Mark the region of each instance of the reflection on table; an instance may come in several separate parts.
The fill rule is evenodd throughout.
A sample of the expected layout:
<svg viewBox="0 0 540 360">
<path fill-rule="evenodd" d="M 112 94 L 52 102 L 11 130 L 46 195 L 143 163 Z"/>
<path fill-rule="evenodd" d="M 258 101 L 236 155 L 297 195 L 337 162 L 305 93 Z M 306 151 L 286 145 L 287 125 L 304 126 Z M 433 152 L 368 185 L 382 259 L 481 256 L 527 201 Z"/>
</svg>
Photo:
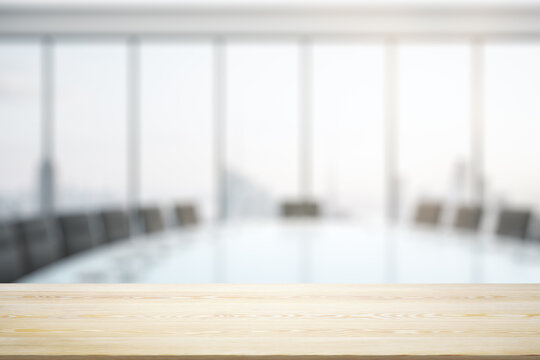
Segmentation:
<svg viewBox="0 0 540 360">
<path fill-rule="evenodd" d="M 132 282 L 155 283 L 359 283 L 512 283 L 540 282 L 540 245 L 532 242 L 520 242 L 500 237 L 433 231 L 428 229 L 358 225 L 341 222 L 282 221 L 272 222 L 233 223 L 145 235 L 104 245 L 70 257 L 43 268 L 21 279 L 20 282 L 53 283 L 71 283 Z"/>
</svg>

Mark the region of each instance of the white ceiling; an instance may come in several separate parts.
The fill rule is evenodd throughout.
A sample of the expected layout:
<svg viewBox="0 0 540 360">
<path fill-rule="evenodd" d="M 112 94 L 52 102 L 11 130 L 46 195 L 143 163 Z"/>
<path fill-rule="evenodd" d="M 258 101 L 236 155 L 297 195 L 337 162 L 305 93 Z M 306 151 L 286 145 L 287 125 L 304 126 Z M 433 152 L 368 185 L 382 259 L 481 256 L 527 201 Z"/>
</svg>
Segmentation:
<svg viewBox="0 0 540 360">
<path fill-rule="evenodd" d="M 119 5 L 126 6 L 149 5 L 160 6 L 158 5 L 205 6 L 243 6 L 247 5 L 251 6 L 304 6 L 308 7 L 350 5 L 371 6 L 400 5 L 424 6 L 435 7 L 440 6 L 444 7 L 457 5 L 469 7 L 486 6 L 504 6 L 506 5 L 517 6 L 540 4 L 540 0 L 450 0 L 432 0 L 428 1 L 424 0 L 341 0 L 337 1 L 329 0 L 221 0 L 159 0 L 155 1 L 149 0 L 41 0 L 0 0 L 0 5 L 19 6 L 33 6 L 46 7 L 67 6 L 74 7 L 81 6 L 85 7 L 94 5 L 105 6 L 115 6 Z"/>
<path fill-rule="evenodd" d="M 99 35 L 226 35 L 302 35 L 317 36 L 321 35 L 400 36 L 515 36 L 540 37 L 540 1 L 507 0 L 494 2 L 477 0 L 473 2 L 463 0 L 445 1 L 384 0 L 378 1 L 354 0 L 343 1 L 281 0 L 277 1 L 183 0 L 160 0 L 156 2 L 145 0 L 74 0 L 70 1 L 38 0 L 0 0 L 0 35 Z"/>
</svg>

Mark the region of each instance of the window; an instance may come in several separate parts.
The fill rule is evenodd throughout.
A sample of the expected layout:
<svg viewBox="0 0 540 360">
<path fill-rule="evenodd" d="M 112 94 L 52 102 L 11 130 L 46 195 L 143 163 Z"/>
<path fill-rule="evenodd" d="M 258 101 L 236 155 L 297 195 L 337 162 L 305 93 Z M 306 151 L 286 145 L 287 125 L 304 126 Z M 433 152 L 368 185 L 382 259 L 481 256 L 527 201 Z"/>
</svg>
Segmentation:
<svg viewBox="0 0 540 360">
<path fill-rule="evenodd" d="M 466 199 L 469 191 L 468 181 L 470 170 L 469 146 L 470 142 L 470 47 L 466 44 L 414 44 L 400 44 L 398 51 L 399 76 L 398 81 L 398 163 L 400 178 L 399 192 L 401 197 L 402 213 L 409 219 L 409 213 L 421 198 L 437 199 L 445 203 L 454 203 Z"/>
<path fill-rule="evenodd" d="M 517 206 L 533 206 L 540 210 L 540 165 L 538 164 L 540 124 L 540 71 L 537 66 L 540 59 L 540 45 L 527 43 L 503 44 L 487 44 L 485 50 L 485 153 L 486 187 L 488 199 L 492 201 L 511 203 Z"/>
<path fill-rule="evenodd" d="M 213 216 L 215 211 L 215 189 L 213 133 L 213 51 L 211 43 L 142 43 L 141 52 L 141 201 L 161 204 L 179 201 L 193 202 L 206 217 Z"/>
<path fill-rule="evenodd" d="M 126 146 L 127 121 L 126 116 L 126 58 L 127 50 L 125 44 L 92 42 L 86 43 L 66 43 L 57 43 L 54 49 L 55 67 L 54 71 L 55 99 L 55 149 L 57 189 L 57 206 L 60 211 L 89 209 L 107 206 L 123 206 L 126 202 Z"/>
<path fill-rule="evenodd" d="M 353 217 L 362 220 L 382 219 L 384 205 L 384 72 L 384 47 L 380 44 L 315 44 L 313 50 L 313 177 L 315 197 L 322 201 L 328 214 L 332 216 Z"/>
<path fill-rule="evenodd" d="M 227 100 L 226 129 L 226 162 L 227 216 L 232 217 L 258 217 L 273 216 L 277 213 L 278 205 L 282 200 L 299 195 L 298 117 L 298 43 L 228 43 L 226 53 L 226 94 Z"/>
<path fill-rule="evenodd" d="M 39 181 L 40 137 L 40 45 L 36 42 L 15 42 L 8 41 L 0 43 L 0 175 L 0 218 L 23 216 L 36 213 L 39 207 L 38 197 Z"/>
</svg>

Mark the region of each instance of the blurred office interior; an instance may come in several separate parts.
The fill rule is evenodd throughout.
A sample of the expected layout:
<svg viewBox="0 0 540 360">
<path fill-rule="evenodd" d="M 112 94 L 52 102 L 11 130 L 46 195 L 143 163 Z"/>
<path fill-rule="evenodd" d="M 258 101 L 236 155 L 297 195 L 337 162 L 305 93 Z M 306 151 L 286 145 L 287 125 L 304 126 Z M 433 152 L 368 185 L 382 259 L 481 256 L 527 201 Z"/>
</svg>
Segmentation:
<svg viewBox="0 0 540 360">
<path fill-rule="evenodd" d="M 540 161 L 540 5 L 533 2 L 418 2 L 414 1 L 284 2 L 123 2 L 71 3 L 36 1 L 8 2 L 0 2 L 0 222 L 5 281 L 84 282 L 538 282 L 540 278 Z"/>
</svg>

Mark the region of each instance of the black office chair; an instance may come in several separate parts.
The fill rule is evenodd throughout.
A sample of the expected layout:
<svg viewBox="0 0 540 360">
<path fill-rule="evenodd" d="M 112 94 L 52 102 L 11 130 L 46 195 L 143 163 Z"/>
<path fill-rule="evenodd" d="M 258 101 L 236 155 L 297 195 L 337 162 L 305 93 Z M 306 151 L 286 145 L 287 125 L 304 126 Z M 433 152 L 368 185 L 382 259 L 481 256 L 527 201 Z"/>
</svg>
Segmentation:
<svg viewBox="0 0 540 360">
<path fill-rule="evenodd" d="M 441 216 L 442 210 L 442 205 L 437 202 L 421 202 L 417 207 L 415 216 L 414 221 L 416 224 L 423 225 L 435 226 L 439 224 Z"/>
<path fill-rule="evenodd" d="M 126 211 L 120 210 L 107 210 L 101 212 L 100 216 L 102 221 L 105 237 L 107 242 L 112 242 L 130 237 L 130 227 L 129 216 Z"/>
<path fill-rule="evenodd" d="M 63 215 L 59 217 L 59 223 L 64 247 L 65 255 L 71 255 L 89 249 L 93 247 L 93 241 L 89 218 L 86 214 L 72 214 L 68 215 Z"/>
<path fill-rule="evenodd" d="M 528 232 L 528 228 L 531 217 L 531 213 L 530 210 L 524 209 L 503 209 L 499 212 L 497 224 L 496 234 L 500 236 L 517 238 L 522 239 L 526 239 Z"/>
<path fill-rule="evenodd" d="M 148 207 L 139 209 L 139 218 L 142 223 L 144 232 L 148 234 L 153 233 L 159 232 L 163 231 L 165 227 L 164 222 L 161 211 L 158 207 Z"/>
<path fill-rule="evenodd" d="M 454 228 L 459 230 L 472 231 L 477 231 L 479 230 L 483 213 L 481 206 L 469 206 L 463 205 L 458 207 L 454 220 Z"/>
<path fill-rule="evenodd" d="M 23 247 L 24 254 L 28 262 L 27 270 L 32 271 L 54 262 L 62 258 L 62 250 L 55 229 L 55 220 L 49 219 L 37 218 L 18 222 L 18 228 Z"/>
<path fill-rule="evenodd" d="M 92 237 L 92 241 L 93 247 L 99 246 L 108 242 L 105 232 L 103 221 L 101 214 L 97 212 L 93 212 L 88 214 L 89 223 Z"/>
<path fill-rule="evenodd" d="M 177 224 L 182 227 L 186 226 L 196 226 L 199 222 L 199 218 L 195 206 L 191 204 L 177 204 L 174 209 Z"/>
<path fill-rule="evenodd" d="M 19 240 L 17 230 L 15 225 L 10 223 L 6 223 L 4 224 L 0 224 L 0 282 L 3 283 L 13 282 L 25 274 L 27 268 L 24 256 L 22 245 Z"/>
<path fill-rule="evenodd" d="M 319 205 L 317 202 L 310 200 L 300 200 L 296 201 L 286 201 L 282 203 L 281 208 L 281 216 L 287 218 L 316 218 L 320 216 L 320 210 Z"/>
</svg>

